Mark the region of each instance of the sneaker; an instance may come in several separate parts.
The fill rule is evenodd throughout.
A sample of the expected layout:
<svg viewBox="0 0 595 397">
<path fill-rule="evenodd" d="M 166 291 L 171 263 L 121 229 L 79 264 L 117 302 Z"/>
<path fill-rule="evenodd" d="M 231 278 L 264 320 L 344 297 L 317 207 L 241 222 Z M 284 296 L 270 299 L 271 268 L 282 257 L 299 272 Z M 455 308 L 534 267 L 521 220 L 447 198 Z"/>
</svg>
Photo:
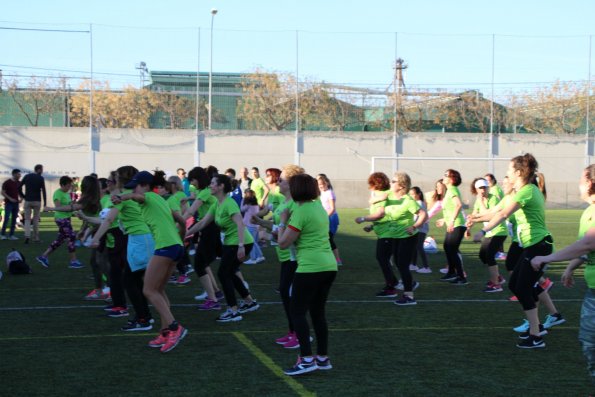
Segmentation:
<svg viewBox="0 0 595 397">
<path fill-rule="evenodd" d="M 540 325 L 539 323 L 539 331 L 537 336 L 540 337 L 548 334 L 548 332 L 541 323 Z M 519 338 L 522 339 L 527 339 L 534 335 L 531 335 L 529 329 L 526 329 L 528 330 L 524 332 L 520 334 L 519 333 Z"/>
<path fill-rule="evenodd" d="M 259 305 L 255 300 L 250 303 L 244 303 L 238 308 L 238 312 L 242 314 L 258 310 L 260 306 Z"/>
<path fill-rule="evenodd" d="M 467 279 L 462 277 L 456 277 L 450 281 L 450 284 L 457 285 L 467 285 L 468 283 Z"/>
<path fill-rule="evenodd" d="M 377 294 L 376 292 L 376 297 L 381 298 L 393 298 L 397 296 L 397 290 L 392 288 L 388 288 L 386 287 L 380 291 Z"/>
<path fill-rule="evenodd" d="M 84 300 L 101 300 L 105 299 L 106 295 L 104 295 L 100 289 L 93 289 L 95 290 L 91 290 L 84 298 Z"/>
<path fill-rule="evenodd" d="M 502 252 L 497 252 L 495 256 L 495 260 L 500 261 L 504 261 L 508 258 L 507 257 L 506 253 Z"/>
<path fill-rule="evenodd" d="M 550 329 L 551 327 L 565 323 L 566 321 L 562 316 L 560 313 L 557 313 L 553 315 L 547 315 L 545 321 L 543 325 L 545 329 Z"/>
<path fill-rule="evenodd" d="M 447 267 L 443 268 L 442 268 L 438 271 L 440 271 L 440 273 L 444 274 L 448 274 L 449 268 Z"/>
<path fill-rule="evenodd" d="M 500 284 L 494 284 L 491 282 L 489 282 L 484 289 L 483 292 L 490 293 L 498 292 L 502 292 L 503 290 Z"/>
<path fill-rule="evenodd" d="M 411 264 L 409 266 L 409 270 L 411 271 L 415 271 L 419 270 L 418 266 Z"/>
<path fill-rule="evenodd" d="M 148 343 L 148 346 L 154 348 L 160 348 L 165 345 L 166 341 L 167 343 L 167 338 L 170 331 L 169 329 L 164 329 L 160 331 L 159 335 Z"/>
<path fill-rule="evenodd" d="M 69 268 L 74 269 L 79 269 L 84 267 L 84 265 L 78 260 L 71 260 L 69 264 Z"/>
<path fill-rule="evenodd" d="M 524 339 L 518 342 L 516 346 L 519 348 L 526 349 L 543 348 L 546 346 L 545 343 L 541 337 L 531 335 L 526 339 Z"/>
<path fill-rule="evenodd" d="M 189 250 L 188 253 L 189 256 L 195 256 L 196 252 L 197 251 L 193 248 Z"/>
<path fill-rule="evenodd" d="M 498 278 L 498 283 L 501 284 L 501 285 L 506 283 L 506 279 L 503 276 L 499 275 Z"/>
<path fill-rule="evenodd" d="M 198 310 L 204 311 L 213 310 L 221 310 L 221 306 L 218 301 L 213 301 L 209 299 L 207 299 L 203 304 L 198 305 Z"/>
<path fill-rule="evenodd" d="M 0 235 L 0 240 L 7 240 L 7 237 L 4 235 Z"/>
<path fill-rule="evenodd" d="M 8 240 L 10 240 L 14 241 L 19 239 L 19 238 L 13 235 L 12 235 L 8 237 Z"/>
<path fill-rule="evenodd" d="M 288 369 L 284 370 L 285 375 L 293 376 L 302 374 L 314 371 L 318 369 L 316 361 L 313 357 L 310 357 L 310 361 L 306 361 L 305 358 L 298 356 L 298 360 L 294 366 Z"/>
<path fill-rule="evenodd" d="M 298 339 L 294 334 L 287 342 L 282 345 L 284 349 L 296 349 L 300 347 L 300 344 Z"/>
<path fill-rule="evenodd" d="M 439 279 L 441 280 L 439 281 L 444 281 L 449 282 L 453 280 L 455 280 L 459 277 L 455 274 L 457 273 L 447 273 Z"/>
<path fill-rule="evenodd" d="M 188 264 L 186 267 L 186 274 L 187 276 L 195 272 L 195 270 L 192 265 Z"/>
<path fill-rule="evenodd" d="M 327 357 L 320 356 L 316 356 L 316 364 L 319 370 L 328 370 L 332 369 L 332 366 L 329 358 Z"/>
<path fill-rule="evenodd" d="M 518 326 L 513 328 L 514 331 L 520 333 L 528 332 L 530 326 L 528 320 L 524 319 L 522 324 Z"/>
<path fill-rule="evenodd" d="M 201 294 L 195 296 L 194 299 L 198 301 L 205 300 L 208 298 L 208 295 L 206 291 Z"/>
<path fill-rule="evenodd" d="M 432 273 L 432 270 L 428 267 L 422 267 L 424 268 L 419 268 L 416 272 L 419 274 L 428 274 Z"/>
<path fill-rule="evenodd" d="M 113 310 L 114 308 L 114 306 L 112 305 L 107 305 L 103 307 L 103 310 L 107 312 L 109 312 Z"/>
<path fill-rule="evenodd" d="M 295 338 L 295 333 L 293 332 L 288 332 L 285 336 L 278 338 L 275 341 L 275 343 L 282 345 L 288 342 L 291 338 Z"/>
<path fill-rule="evenodd" d="M 126 325 L 122 327 L 121 328 L 122 331 L 129 332 L 143 331 L 147 331 L 152 329 L 152 325 L 149 320 L 148 322 L 147 320 L 134 318 L 134 319 L 128 321 Z"/>
<path fill-rule="evenodd" d="M 255 260 L 255 262 L 256 264 L 264 262 L 266 260 L 265 257 L 261 257 L 263 256 L 259 257 Z"/>
<path fill-rule="evenodd" d="M 168 334 L 166 341 L 160 350 L 162 353 L 166 353 L 174 349 L 179 343 L 188 333 L 187 329 L 182 326 L 183 325 L 179 325 L 176 331 L 170 330 Z"/>
<path fill-rule="evenodd" d="M 412 291 L 418 290 L 417 289 L 419 288 L 420 284 L 419 282 L 415 281 L 413 282 Z"/>
<path fill-rule="evenodd" d="M 222 301 L 224 298 L 224 293 L 220 290 L 215 292 L 215 295 L 218 301 Z"/>
<path fill-rule="evenodd" d="M 177 277 L 175 275 L 171 275 L 173 276 L 170 276 L 168 280 L 168 284 L 176 284 L 177 282 Z"/>
<path fill-rule="evenodd" d="M 186 275 L 182 275 L 178 276 L 176 281 L 176 285 L 184 285 L 190 283 L 191 279 Z"/>
<path fill-rule="evenodd" d="M 113 307 L 107 314 L 108 317 L 115 318 L 129 316 L 129 313 L 126 307 Z"/>
<path fill-rule="evenodd" d="M 404 285 L 402 281 L 400 279 L 396 286 L 394 288 L 398 290 L 402 290 L 401 291 L 404 289 Z"/>
<path fill-rule="evenodd" d="M 228 309 L 218 317 L 216 319 L 217 322 L 232 322 L 241 321 L 242 317 L 240 313 L 236 311 L 237 312 L 235 312 L 230 309 Z"/>
<path fill-rule="evenodd" d="M 508 300 L 512 302 L 518 302 L 518 298 L 514 295 L 508 298 Z"/>
<path fill-rule="evenodd" d="M 555 282 L 552 282 L 550 278 L 546 278 L 543 282 L 539 284 L 542 289 L 546 292 L 547 292 L 553 287 L 554 283 Z"/>
<path fill-rule="evenodd" d="M 394 301 L 394 304 L 401 306 L 414 305 L 418 304 L 414 298 L 403 294 L 399 299 Z"/>
<path fill-rule="evenodd" d="M 43 267 L 48 268 L 49 268 L 49 261 L 47 257 L 43 256 L 37 256 L 36 259 Z"/>
<path fill-rule="evenodd" d="M 247 265 L 253 265 L 257 263 L 256 260 L 252 259 L 249 259 L 243 262 L 243 263 Z"/>
</svg>

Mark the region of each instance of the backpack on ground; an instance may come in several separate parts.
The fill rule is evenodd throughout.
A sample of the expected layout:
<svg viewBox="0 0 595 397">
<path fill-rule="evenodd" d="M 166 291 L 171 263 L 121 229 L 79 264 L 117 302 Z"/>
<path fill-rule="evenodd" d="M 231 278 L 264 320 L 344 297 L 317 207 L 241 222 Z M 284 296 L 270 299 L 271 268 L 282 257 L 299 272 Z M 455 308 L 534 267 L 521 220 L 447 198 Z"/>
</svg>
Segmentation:
<svg viewBox="0 0 595 397">
<path fill-rule="evenodd" d="M 33 272 L 27 263 L 25 258 L 23 254 L 16 250 L 12 250 L 7 256 L 6 261 L 7 262 L 8 270 L 11 274 L 29 274 Z"/>
</svg>

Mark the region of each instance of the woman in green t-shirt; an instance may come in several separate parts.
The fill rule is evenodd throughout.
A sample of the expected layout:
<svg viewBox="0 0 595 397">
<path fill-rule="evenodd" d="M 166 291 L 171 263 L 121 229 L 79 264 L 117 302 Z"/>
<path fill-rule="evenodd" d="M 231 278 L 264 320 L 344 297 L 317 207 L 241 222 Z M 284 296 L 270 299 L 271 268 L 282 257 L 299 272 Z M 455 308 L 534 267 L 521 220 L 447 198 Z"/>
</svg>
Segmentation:
<svg viewBox="0 0 595 397">
<path fill-rule="evenodd" d="M 248 257 L 254 241 L 244 224 L 240 210 L 237 204 L 228 194 L 231 190 L 231 179 L 225 175 L 217 175 L 212 178 L 210 186 L 211 193 L 217 200 L 202 219 L 187 231 L 187 237 L 204 229 L 210 224 L 215 222 L 223 234 L 223 244 L 221 260 L 218 275 L 228 307 L 228 309 L 215 320 L 219 322 L 233 322 L 242 320 L 242 314 L 258 310 L 260 306 L 252 297 L 241 278 L 236 274 L 239 270 L 241 263 Z M 244 299 L 244 304 L 238 307 L 238 303 L 234 290 Z"/>
<path fill-rule="evenodd" d="M 590 205 L 582 214 L 579 226 L 578 241 L 563 249 L 552 254 L 544 256 L 536 256 L 531 260 L 531 264 L 536 271 L 540 271 L 544 265 L 550 262 L 570 261 L 562 276 L 562 283 L 567 287 L 572 287 L 574 283 L 573 272 L 585 263 L 584 276 L 587 288 L 581 310 L 579 337 L 584 355 L 587 360 L 589 371 L 593 385 L 595 385 L 595 165 L 591 164 L 583 172 L 579 183 L 580 197 Z"/>
<path fill-rule="evenodd" d="M 514 213 L 517 224 L 517 232 L 523 252 L 510 277 L 509 288 L 517 297 L 529 322 L 529 330 L 520 335 L 521 340 L 516 347 L 529 349 L 546 347 L 542 338 L 547 332 L 539 321 L 537 305 L 540 295 L 547 294 L 541 287 L 535 285 L 543 273 L 543 269 L 534 270 L 529 263 L 533 257 L 538 256 L 549 255 L 553 248 L 553 239 L 545 224 L 545 198 L 539 188 L 533 183 L 538 165 L 537 161 L 530 153 L 515 157 L 509 163 L 507 174 L 510 181 L 515 187 L 516 192 L 509 204 L 501 210 L 475 235 L 474 239 L 478 240 L 500 224 Z"/>
<path fill-rule="evenodd" d="M 446 233 L 443 245 L 448 265 L 448 271 L 440 280 L 447 281 L 457 285 L 467 285 L 466 275 L 463 268 L 462 256 L 459 250 L 461 242 L 466 232 L 465 220 L 462 211 L 463 205 L 461 199 L 461 194 L 458 188 L 462 181 L 460 173 L 452 169 L 448 169 L 444 174 L 442 182 L 446 187 L 446 191 L 443 196 L 442 205 L 443 218 L 436 222 L 437 227 L 446 226 Z"/>
<path fill-rule="evenodd" d="M 318 198 L 320 194 L 316 179 L 306 174 L 292 176 L 289 182 L 291 196 L 295 203 L 290 215 L 289 210 L 281 214 L 278 231 L 279 237 L 278 242 L 281 249 L 288 249 L 292 244 L 296 245 L 298 266 L 293 280 L 290 307 L 290 311 L 300 348 L 300 355 L 296 364 L 291 368 L 284 371 L 287 375 L 293 376 L 313 371 L 318 369 L 327 370 L 332 368 L 328 355 L 328 329 L 325 313 L 325 307 L 329 292 L 337 273 L 337 265 L 328 240 L 329 219 L 327 214 Z M 310 314 L 317 341 L 317 356 L 313 358 L 310 340 L 309 325 L 306 316 L 308 311 Z"/>
</svg>

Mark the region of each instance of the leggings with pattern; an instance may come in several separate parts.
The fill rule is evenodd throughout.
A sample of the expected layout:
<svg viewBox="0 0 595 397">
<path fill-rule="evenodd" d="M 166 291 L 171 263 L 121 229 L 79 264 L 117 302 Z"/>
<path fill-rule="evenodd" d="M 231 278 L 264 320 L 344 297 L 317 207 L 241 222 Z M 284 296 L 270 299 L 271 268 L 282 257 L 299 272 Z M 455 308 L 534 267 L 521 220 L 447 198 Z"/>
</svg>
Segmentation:
<svg viewBox="0 0 595 397">
<path fill-rule="evenodd" d="M 58 228 L 58 237 L 51 243 L 49 247 L 51 252 L 55 250 L 64 243 L 65 240 L 68 240 L 68 252 L 71 253 L 75 252 L 75 234 L 73 230 L 70 217 L 63 219 L 55 219 L 55 223 L 57 224 Z"/>
</svg>

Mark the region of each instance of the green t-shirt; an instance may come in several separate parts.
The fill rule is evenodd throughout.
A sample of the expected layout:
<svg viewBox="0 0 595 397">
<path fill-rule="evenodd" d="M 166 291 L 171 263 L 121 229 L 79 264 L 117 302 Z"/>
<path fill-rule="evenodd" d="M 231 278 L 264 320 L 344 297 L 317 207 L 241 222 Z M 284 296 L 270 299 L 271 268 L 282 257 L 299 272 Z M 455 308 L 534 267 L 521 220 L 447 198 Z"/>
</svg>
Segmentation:
<svg viewBox="0 0 595 397">
<path fill-rule="evenodd" d="M 203 202 L 202 203 L 198 210 L 198 219 L 203 219 L 209 211 L 214 204 L 215 206 L 217 199 L 212 195 L 209 187 L 199 190 L 197 194 L 197 199 Z"/>
<path fill-rule="evenodd" d="M 595 204 L 591 204 L 583 213 L 580 220 L 578 238 L 579 240 L 583 238 L 587 231 L 595 226 Z M 592 289 L 595 288 L 595 251 L 592 251 L 587 255 L 588 259 L 585 265 L 584 277 L 587 284 L 588 288 Z"/>
<path fill-rule="evenodd" d="M 146 222 L 155 241 L 155 250 L 175 245 L 183 245 L 180 235 L 177 229 L 170 209 L 165 199 L 153 192 L 148 192 L 144 194 L 145 202 L 140 205 L 143 219 Z"/>
<path fill-rule="evenodd" d="M 258 179 L 253 179 L 250 186 L 250 189 L 254 191 L 255 195 L 256 198 L 259 205 L 262 205 L 262 201 L 265 193 L 265 187 L 266 185 L 262 178 L 256 178 Z"/>
<path fill-rule="evenodd" d="M 465 225 L 465 220 L 461 209 L 455 219 L 455 204 L 454 200 L 457 196 L 462 202 L 460 192 L 458 187 L 452 185 L 447 188 L 443 202 L 443 217 L 446 225 L 450 224 L 454 219 L 454 227 L 457 227 Z"/>
<path fill-rule="evenodd" d="M 57 200 L 60 204 L 56 206 L 66 206 L 71 204 L 71 197 L 69 192 L 65 192 L 58 188 L 53 194 L 53 201 L 55 205 Z M 73 212 L 54 211 L 54 219 L 63 219 L 70 218 Z"/>
<path fill-rule="evenodd" d="M 524 248 L 529 247 L 539 242 L 550 234 L 546 227 L 545 218 L 545 199 L 538 187 L 531 183 L 522 187 L 513 197 L 513 201 L 519 204 L 521 208 L 516 211 L 515 215 L 517 223 L 517 232 L 519 240 L 519 244 Z"/>
<path fill-rule="evenodd" d="M 274 213 L 277 207 L 283 203 L 285 202 L 285 196 L 279 192 L 279 188 L 278 186 L 273 189 L 273 190 L 269 192 L 268 199 L 268 204 L 270 208 L 270 210 Z"/>
<path fill-rule="evenodd" d="M 123 230 L 129 235 L 141 235 L 148 234 L 151 232 L 144 219 L 143 220 L 140 204 L 133 200 L 126 200 L 114 206 L 119 212 L 119 221 Z M 133 190 L 123 190 L 122 195 L 131 193 Z"/>
<path fill-rule="evenodd" d="M 111 201 L 111 197 L 109 194 L 105 194 L 105 195 L 101 197 L 100 202 L 102 209 L 112 208 L 113 204 Z M 115 248 L 115 241 L 114 236 L 110 233 L 106 233 L 106 248 Z M 109 228 L 110 229 L 119 227 L 118 216 L 112 223 Z"/>
<path fill-rule="evenodd" d="M 486 232 L 486 237 L 489 238 L 496 236 L 506 236 L 508 233 L 507 228 L 504 222 L 503 222 L 491 230 L 487 233 Z M 486 205 L 486 209 L 491 209 L 495 207 L 499 204 L 500 200 L 495 196 L 488 192 L 488 197 Z M 481 197 L 480 199 L 479 195 L 474 204 L 473 213 L 480 214 L 482 210 L 480 203 Z M 486 224 L 487 222 L 483 223 Z"/>
<path fill-rule="evenodd" d="M 182 206 L 182 199 L 185 199 L 187 197 L 184 191 L 177 191 L 174 195 L 178 200 L 179 201 L 181 206 Z"/>
<path fill-rule="evenodd" d="M 209 211 L 214 217 L 215 221 L 224 237 L 223 245 L 239 245 L 238 228 L 232 218 L 234 214 L 241 214 L 240 209 L 235 200 L 234 200 L 227 195 L 222 203 L 217 202 L 211 207 Z M 249 244 L 254 242 L 251 235 L 244 225 L 244 244 Z"/>
<path fill-rule="evenodd" d="M 273 214 L 273 223 L 277 226 L 280 222 L 280 216 L 286 208 L 291 212 L 294 210 L 295 204 L 291 199 L 281 203 L 274 209 Z M 290 249 L 282 249 L 277 245 L 275 247 L 279 262 L 283 262 L 291 260 L 291 253 Z"/>
<path fill-rule="evenodd" d="M 504 198 L 504 193 L 502 189 L 499 185 L 496 184 L 496 185 L 490 187 L 488 193 L 491 195 L 495 195 L 498 200 L 502 200 L 503 196 Z"/>
<path fill-rule="evenodd" d="M 309 273 L 329 271 L 337 271 L 337 267 L 336 260 L 331 249 L 328 235 L 329 227 L 329 222 L 327 214 L 319 200 L 309 202 L 305 202 L 294 206 L 288 226 L 300 234 L 295 243 L 297 251 L 297 260 L 298 264 L 297 273 Z"/>
<path fill-rule="evenodd" d="M 378 220 L 373 222 L 373 230 L 376 234 L 378 238 L 391 238 L 390 217 L 385 213 L 384 217 Z M 387 199 L 375 203 L 371 205 L 369 210 L 370 214 L 374 214 L 381 208 L 386 207 L 387 203 Z M 379 192 L 374 191 L 373 194 L 376 195 L 380 195 L 388 197 L 391 191 L 387 190 Z"/>
<path fill-rule="evenodd" d="M 508 230 L 508 234 L 511 238 L 512 242 L 518 243 L 517 229 L 517 225 L 515 212 L 508 217 L 506 226 Z M 510 205 L 513 201 L 513 194 L 509 194 L 504 196 L 502 200 L 499 204 L 499 208 L 505 208 Z"/>
<path fill-rule="evenodd" d="M 175 211 L 180 212 L 181 210 L 181 204 L 178 198 L 174 195 L 170 195 L 166 198 L 164 197 L 171 211 Z"/>
<path fill-rule="evenodd" d="M 390 219 L 389 225 L 390 229 L 389 234 L 391 238 L 406 238 L 418 233 L 414 230 L 413 234 L 408 234 L 406 229 L 412 226 L 415 222 L 415 216 L 420 209 L 419 204 L 408 193 L 398 199 L 391 193 L 388 198 L 385 209 L 385 213 Z"/>
</svg>

